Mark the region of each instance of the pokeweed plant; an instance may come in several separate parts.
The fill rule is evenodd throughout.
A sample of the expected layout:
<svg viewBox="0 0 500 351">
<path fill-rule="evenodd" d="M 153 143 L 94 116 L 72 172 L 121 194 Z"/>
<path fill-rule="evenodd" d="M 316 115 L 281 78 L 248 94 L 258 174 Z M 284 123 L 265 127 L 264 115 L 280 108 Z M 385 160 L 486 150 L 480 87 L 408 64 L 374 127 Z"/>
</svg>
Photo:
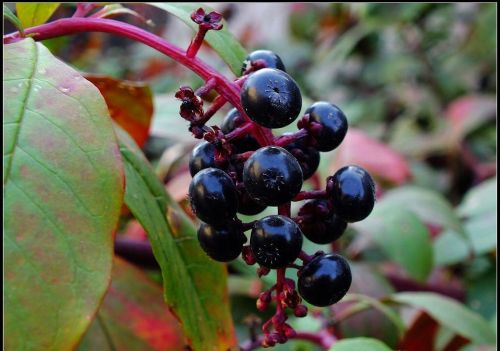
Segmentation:
<svg viewBox="0 0 500 351">
<path fill-rule="evenodd" d="M 350 288 L 352 277 L 348 260 L 335 253 L 306 253 L 302 247 L 304 236 L 313 243 L 328 244 L 340 238 L 349 223 L 362 221 L 372 212 L 375 202 L 375 183 L 367 171 L 357 165 L 347 165 L 325 180 L 325 189 L 302 190 L 304 181 L 314 176 L 320 160 L 320 152 L 332 151 L 342 143 L 348 128 L 346 116 L 338 106 L 326 101 L 314 102 L 299 119 L 302 106 L 301 90 L 277 54 L 267 50 L 254 51 L 245 57 L 244 51 L 224 29 L 220 13 L 189 5 L 158 5 L 190 22 L 198 30 L 185 50 L 139 27 L 106 18 L 115 13 L 106 6 L 91 3 L 78 5 L 73 16 L 43 23 L 50 15 L 37 8 L 29 8 L 41 22 L 19 23 L 11 12 L 8 16 L 21 30 L 4 36 L 4 198 L 6 202 L 5 244 L 6 258 L 7 349 L 69 349 L 77 346 L 92 320 L 104 318 L 97 313 L 111 276 L 113 240 L 123 203 L 145 229 L 162 272 L 165 300 L 182 327 L 185 339 L 159 348 L 206 350 L 237 348 L 237 343 L 227 301 L 225 263 L 241 256 L 247 265 L 258 265 L 257 273 L 261 278 L 276 270 L 276 282 L 259 294 L 255 307 L 262 312 L 274 304 L 276 312 L 261 326 L 262 334 L 240 343 L 241 350 L 269 347 L 295 339 L 308 340 L 327 350 L 337 342 L 326 326 L 318 333 L 296 330 L 287 322 L 288 316 L 304 317 L 309 313 L 306 305 L 329 306 L 341 300 Z M 196 233 L 191 220 L 166 192 L 134 141 L 120 126 L 119 120 L 112 123 L 105 102 L 92 82 L 51 55 L 39 41 L 77 33 L 98 31 L 122 36 L 152 47 L 197 74 L 205 83 L 199 87 L 180 86 L 175 96 L 180 102 L 180 117 L 189 122 L 189 133 L 201 141 L 192 151 L 188 166 L 193 179 L 188 190 L 193 213 L 202 221 Z M 206 39 L 239 76 L 230 80 L 196 56 Z M 245 224 L 237 215 L 257 215 L 268 207 L 277 207 L 276 213 Z M 227 104 L 233 107 L 220 126 L 211 124 L 211 118 Z M 272 130 L 296 122 L 298 131 L 278 136 Z M 291 202 L 305 201 L 296 216 L 292 217 Z M 218 94 L 207 108 L 205 99 L 213 90 Z M 286 276 L 287 270 L 296 270 L 296 280 Z"/>
</svg>

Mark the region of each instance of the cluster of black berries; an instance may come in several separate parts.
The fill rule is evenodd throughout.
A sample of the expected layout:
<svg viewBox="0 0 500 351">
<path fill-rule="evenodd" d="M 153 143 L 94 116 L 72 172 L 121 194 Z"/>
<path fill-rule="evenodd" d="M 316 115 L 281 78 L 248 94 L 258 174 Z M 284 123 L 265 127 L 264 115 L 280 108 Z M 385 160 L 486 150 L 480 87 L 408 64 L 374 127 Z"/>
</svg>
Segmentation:
<svg viewBox="0 0 500 351">
<path fill-rule="evenodd" d="M 261 146 L 248 126 L 255 124 L 267 128 L 280 128 L 290 124 L 298 117 L 302 106 L 301 93 L 295 81 L 287 74 L 280 58 L 274 52 L 259 50 L 249 55 L 244 63 L 242 73 L 247 76 L 241 88 L 241 103 L 250 121 L 235 109 L 229 112 L 219 128 L 215 127 L 223 136 L 234 134 L 237 129 L 247 126 L 246 132 L 232 139 L 216 138 L 201 143 L 193 151 L 188 165 L 193 178 L 189 188 L 189 196 L 193 211 L 203 222 L 198 231 L 198 239 L 203 250 L 214 260 L 226 262 L 237 258 L 242 252 L 267 269 L 279 269 L 292 265 L 302 252 L 303 235 L 314 243 L 325 244 L 336 240 L 343 234 L 348 222 L 360 221 L 368 216 L 373 209 L 375 198 L 373 180 L 365 170 L 357 166 L 346 166 L 327 179 L 327 186 L 320 196 L 304 204 L 295 220 L 283 215 L 271 215 L 245 226 L 237 217 L 237 213 L 254 216 L 269 206 L 281 206 L 293 200 L 300 192 L 304 181 L 313 175 L 319 165 L 320 153 L 333 150 L 343 141 L 348 128 L 345 114 L 336 106 L 327 102 L 316 102 L 309 107 L 298 123 L 299 132 L 272 139 L 276 145 Z M 344 296 L 351 284 L 351 273 L 347 261 L 337 254 L 317 254 L 299 270 L 298 290 L 303 299 L 316 306 L 326 306 L 337 302 Z M 250 246 L 244 246 L 247 239 L 243 232 L 251 228 Z"/>
</svg>

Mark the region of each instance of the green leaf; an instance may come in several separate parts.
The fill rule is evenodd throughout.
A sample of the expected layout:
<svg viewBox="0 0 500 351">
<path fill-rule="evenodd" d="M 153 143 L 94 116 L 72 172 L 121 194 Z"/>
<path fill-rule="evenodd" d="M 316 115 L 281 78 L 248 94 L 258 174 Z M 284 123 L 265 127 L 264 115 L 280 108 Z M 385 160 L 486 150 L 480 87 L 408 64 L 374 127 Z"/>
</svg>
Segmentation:
<svg viewBox="0 0 500 351">
<path fill-rule="evenodd" d="M 109 283 L 113 251 L 113 235 L 118 219 L 123 198 L 123 167 L 105 102 L 97 89 L 74 70 L 57 59 L 42 45 L 29 38 L 13 44 L 4 45 L 4 112 L 3 117 L 4 139 L 4 217 L 5 291 L 5 347 L 9 350 L 37 349 L 66 350 L 72 349 L 90 324 Z"/>
<path fill-rule="evenodd" d="M 223 27 L 220 31 L 211 30 L 206 34 L 205 39 L 208 44 L 215 50 L 222 59 L 231 69 L 233 73 L 238 77 L 241 73 L 242 64 L 247 54 L 245 49 L 241 45 L 227 29 L 227 22 L 223 21 Z M 198 25 L 190 19 L 191 13 L 202 7 L 207 13 L 214 10 L 205 4 L 197 3 L 149 3 L 152 5 L 162 9 L 176 16 L 184 22 L 196 32 L 198 29 Z"/>
<path fill-rule="evenodd" d="M 225 350 L 235 345 L 236 341 L 230 313 L 226 288 L 227 273 L 224 265 L 210 259 L 201 249 L 196 238 L 196 231 L 192 223 L 180 208 L 167 194 L 144 157 L 133 141 L 121 130 L 117 129 L 120 142 L 120 148 L 125 164 L 126 184 L 125 203 L 147 232 L 156 258 L 162 270 L 165 298 L 170 308 L 180 320 L 186 335 L 195 350 Z"/>
<path fill-rule="evenodd" d="M 180 325 L 163 301 L 161 286 L 150 280 L 143 271 L 121 259 L 115 257 L 113 265 L 112 281 L 104 300 L 89 330 L 78 347 L 78 351 L 109 350 L 148 351 L 160 350 L 179 351 L 185 350 L 185 342 Z"/>
<path fill-rule="evenodd" d="M 412 277 L 419 281 L 425 281 L 433 266 L 433 252 L 432 245 L 428 231 L 426 227 L 418 217 L 411 211 L 403 207 L 395 205 L 391 203 L 383 202 L 375 206 L 374 210 L 367 219 L 354 226 L 364 232 L 370 233 L 374 241 L 382 248 L 389 258 L 400 264 Z"/>
<path fill-rule="evenodd" d="M 330 348 L 330 351 L 392 351 L 389 347 L 380 341 L 375 339 L 360 337 L 354 338 L 339 340 L 341 341 L 336 342 L 332 348 Z"/>
<path fill-rule="evenodd" d="M 470 339 L 473 342 L 488 344 L 495 343 L 496 335 L 489 323 L 480 316 L 454 300 L 434 293 L 401 293 L 390 296 L 391 300 L 425 310 L 430 315 L 443 325 L 452 330 L 458 334 Z"/>
<path fill-rule="evenodd" d="M 406 186 L 391 191 L 385 194 L 382 201 L 386 204 L 390 204 L 399 207 L 406 208 L 416 213 L 424 222 L 436 225 L 445 228 L 454 230 L 465 238 L 465 232 L 458 217 L 449 203 L 439 194 L 433 191 L 427 189 L 414 186 Z"/>
<path fill-rule="evenodd" d="M 24 27 L 27 28 L 39 25 L 44 23 L 48 20 L 58 7 L 59 7 L 60 3 L 31 3 L 18 2 L 16 5 L 16 11 L 19 18 Z"/>
<path fill-rule="evenodd" d="M 495 194 L 497 194 L 497 178 L 493 178 L 486 181 L 468 191 L 458 209 L 458 213 L 462 216 L 466 217 L 470 217 L 483 214 L 490 211 L 495 212 L 497 202 Z"/>
<path fill-rule="evenodd" d="M 23 27 L 18 17 L 14 15 L 14 13 L 5 5 L 3 5 L 3 17 L 10 21 L 20 32 L 24 37 L 24 34 Z"/>
</svg>

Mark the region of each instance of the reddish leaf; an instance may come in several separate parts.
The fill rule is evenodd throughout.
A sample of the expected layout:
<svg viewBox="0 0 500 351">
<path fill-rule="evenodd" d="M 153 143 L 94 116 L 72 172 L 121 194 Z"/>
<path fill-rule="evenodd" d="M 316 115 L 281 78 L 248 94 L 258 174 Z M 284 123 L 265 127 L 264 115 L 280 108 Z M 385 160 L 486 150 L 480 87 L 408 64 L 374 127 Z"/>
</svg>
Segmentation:
<svg viewBox="0 0 500 351">
<path fill-rule="evenodd" d="M 101 329 L 107 336 L 106 341 L 108 349 L 115 350 L 143 351 L 185 350 L 186 343 L 179 324 L 163 301 L 161 287 L 152 281 L 139 269 L 127 262 L 115 257 L 112 275 L 112 281 L 96 319 L 80 345 L 79 351 L 103 349 L 99 336 Z"/>
<path fill-rule="evenodd" d="M 470 341 L 466 338 L 459 335 L 455 335 L 449 342 L 443 350 L 444 351 L 457 351 L 461 350 L 463 346 L 467 345 Z"/>
<path fill-rule="evenodd" d="M 331 175 L 340 168 L 349 164 L 356 164 L 368 170 L 373 176 L 398 185 L 404 183 L 410 176 L 410 170 L 408 164 L 401 154 L 384 144 L 370 137 L 360 130 L 354 128 L 350 128 L 342 144 L 339 146 L 337 154 L 330 168 Z"/>
<path fill-rule="evenodd" d="M 451 140 L 458 143 L 469 132 L 473 130 L 489 119 L 494 119 L 496 115 L 496 100 L 494 96 L 471 95 L 458 98 L 449 104 L 445 112 L 445 116 L 450 123 L 451 128 L 450 133 Z"/>
<path fill-rule="evenodd" d="M 138 145 L 142 147 L 148 138 L 151 121 L 153 113 L 153 106 L 152 93 L 149 87 L 142 83 L 118 80 L 110 77 L 86 74 L 85 78 L 95 84 L 100 91 L 104 98 L 108 107 L 111 117 L 124 129 L 131 135 Z"/>
<path fill-rule="evenodd" d="M 434 350 L 434 342 L 438 328 L 438 323 L 426 313 L 422 312 L 416 317 L 397 348 L 406 351 L 421 351 L 423 350 L 430 351 Z"/>
</svg>

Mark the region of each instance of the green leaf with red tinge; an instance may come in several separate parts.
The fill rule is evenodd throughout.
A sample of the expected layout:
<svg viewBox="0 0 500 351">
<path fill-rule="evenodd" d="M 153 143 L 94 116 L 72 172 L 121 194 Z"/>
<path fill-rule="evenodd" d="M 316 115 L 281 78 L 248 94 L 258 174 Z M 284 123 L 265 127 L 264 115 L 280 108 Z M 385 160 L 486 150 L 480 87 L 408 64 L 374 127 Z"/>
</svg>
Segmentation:
<svg viewBox="0 0 500 351">
<path fill-rule="evenodd" d="M 495 343 L 496 336 L 494 331 L 486 320 L 479 315 L 473 312 L 451 298 L 432 293 L 399 293 L 390 296 L 390 300 L 400 303 L 412 306 L 423 310 L 440 323 L 456 333 L 469 339 L 474 343 L 483 344 L 491 344 Z"/>
<path fill-rule="evenodd" d="M 126 131 L 131 135 L 137 144 L 142 147 L 148 138 L 151 121 L 153 114 L 153 101 L 151 89 L 146 84 L 142 83 L 120 80 L 110 77 L 96 75 L 86 74 L 85 78 L 93 83 L 99 89 L 105 100 L 111 117 Z"/>
<path fill-rule="evenodd" d="M 231 69 L 233 73 L 238 77 L 241 73 L 241 68 L 244 60 L 247 54 L 245 50 L 242 46 L 227 29 L 227 23 L 222 19 L 223 28 L 217 31 L 211 30 L 205 35 L 205 40 Z M 208 13 L 214 10 L 208 6 L 200 3 L 149 3 L 176 16 L 184 22 L 196 32 L 198 29 L 198 24 L 194 23 L 191 18 L 191 13 L 201 7 Z"/>
<path fill-rule="evenodd" d="M 181 327 L 162 299 L 162 291 L 161 287 L 149 279 L 144 272 L 127 262 L 115 257 L 113 268 L 111 284 L 96 317 L 93 322 L 91 327 L 79 346 L 78 351 L 107 350 L 152 351 L 176 350 L 180 351 L 185 350 L 186 343 L 184 339 Z"/>
<path fill-rule="evenodd" d="M 16 5 L 16 11 L 19 18 L 24 28 L 28 28 L 42 24 L 46 22 L 56 10 L 59 7 L 60 3 L 33 3 L 17 2 Z"/>
<path fill-rule="evenodd" d="M 337 342 L 334 345 L 329 351 L 392 351 L 389 347 L 382 342 L 376 339 L 360 337 L 358 338 L 354 338 L 344 339 Z"/>
<path fill-rule="evenodd" d="M 121 151 L 125 162 L 126 184 L 125 203 L 147 232 L 156 259 L 161 267 L 164 284 L 165 299 L 171 310 L 178 318 L 191 345 L 196 350 L 226 350 L 236 344 L 235 334 L 229 307 L 226 285 L 227 273 L 224 265 L 210 259 L 201 249 L 196 238 L 196 230 L 187 216 L 169 196 L 140 151 L 127 134 L 118 129 Z"/>
<path fill-rule="evenodd" d="M 68 350 L 73 348 L 90 324 L 109 283 L 113 251 L 113 233 L 117 223 L 123 198 L 123 166 L 105 103 L 97 89 L 74 70 L 57 59 L 41 44 L 27 39 L 4 46 L 4 112 L 3 116 L 4 138 L 4 206 L 5 300 L 5 347 L 9 350 Z"/>
</svg>

